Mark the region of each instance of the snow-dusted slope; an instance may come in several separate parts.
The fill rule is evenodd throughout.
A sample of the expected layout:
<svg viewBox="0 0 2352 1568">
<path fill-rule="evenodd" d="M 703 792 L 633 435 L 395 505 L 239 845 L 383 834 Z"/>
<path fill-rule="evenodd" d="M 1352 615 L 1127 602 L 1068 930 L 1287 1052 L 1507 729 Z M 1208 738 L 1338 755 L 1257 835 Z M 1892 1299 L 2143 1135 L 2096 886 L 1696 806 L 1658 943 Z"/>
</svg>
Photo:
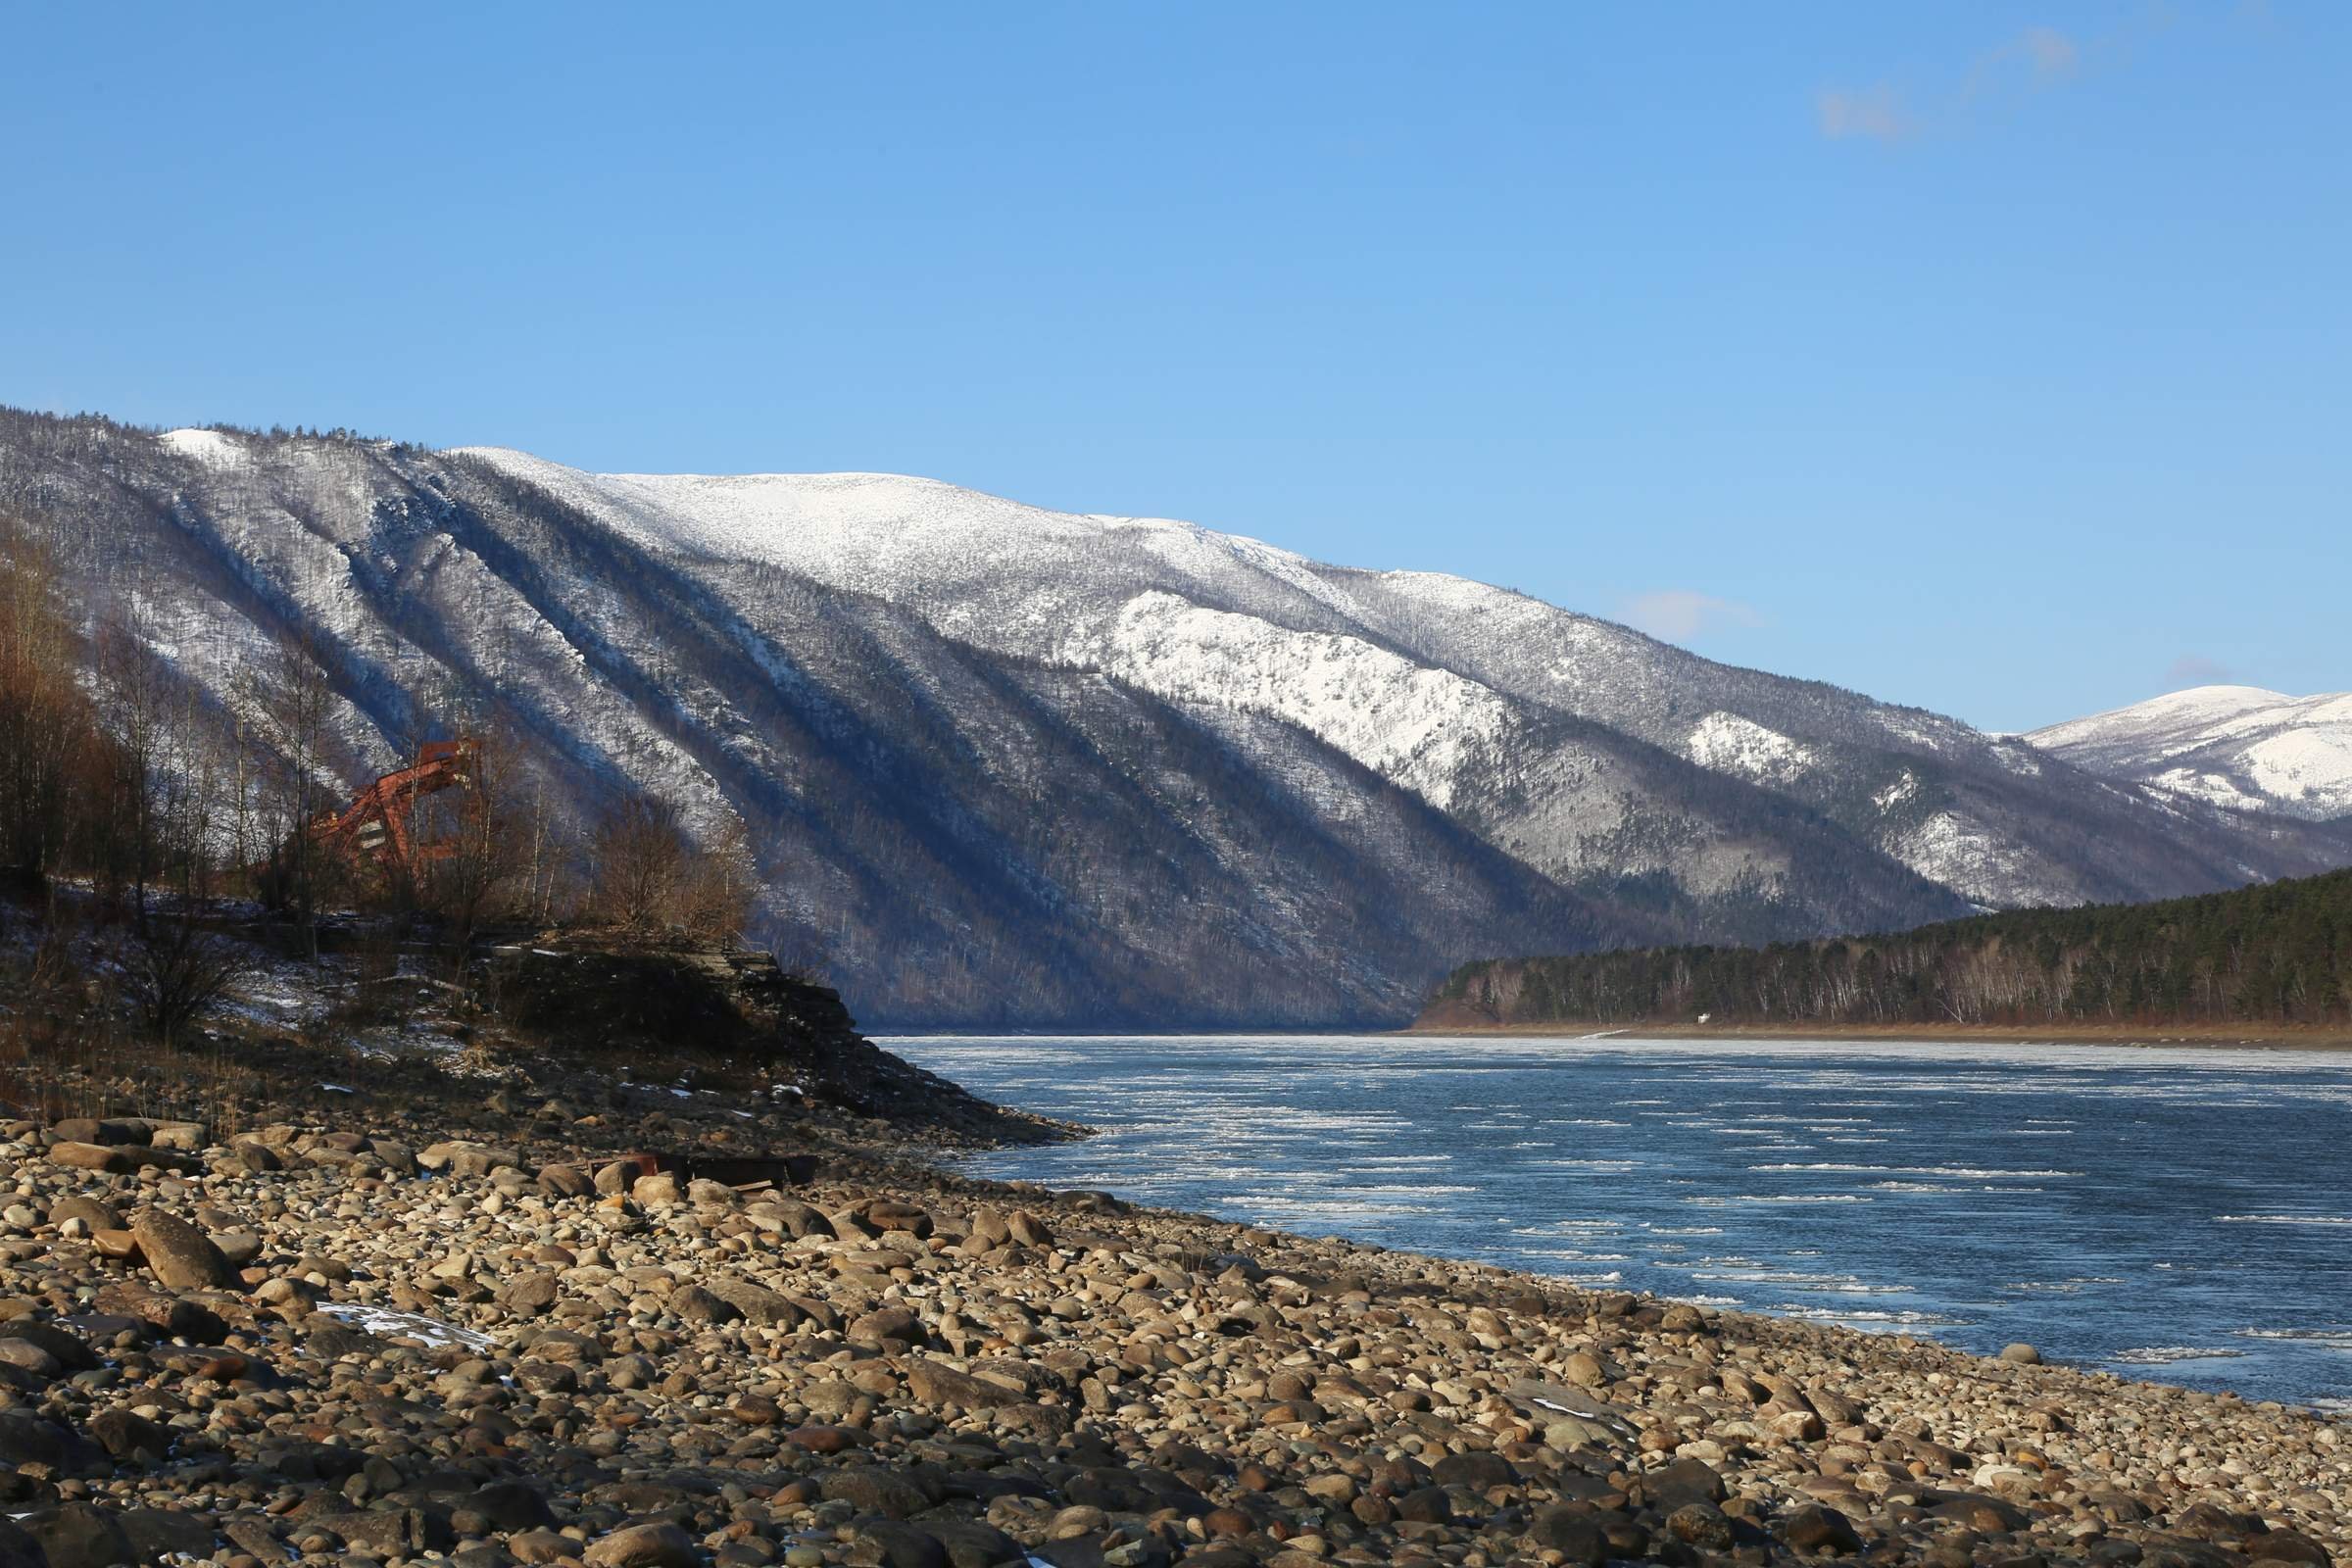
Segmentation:
<svg viewBox="0 0 2352 1568">
<path fill-rule="evenodd" d="M 1448 671 L 1425 668 L 1359 639 L 1331 633 L 1290 631 L 1248 615 L 1200 608 L 1167 592 L 1142 593 L 1124 606 L 1106 642 L 1110 671 L 1159 696 L 1269 713 L 1295 725 L 1365 765 L 1411 789 L 1442 810 L 1450 805 L 1465 743 L 1492 740 L 1511 730 L 1517 716 L 1509 704 L 1486 688 Z"/>
<path fill-rule="evenodd" d="M 2254 687 L 2216 685 L 2185 690 L 2118 710 L 2053 725 L 2026 736 L 2033 745 L 2088 771 L 2226 807 L 2270 811 L 2308 820 L 2328 820 L 2352 814 L 2352 692 L 2297 698 Z"/>
<path fill-rule="evenodd" d="M 1466 957 L 1658 939 L 1750 940 L 1904 925 L 1981 906 L 2144 898 L 2323 868 L 2348 858 L 2335 829 L 2091 775 L 2023 742 L 1839 689 L 1714 663 L 1617 624 L 1446 574 L 1346 568 L 1179 520 L 1054 513 L 931 480 L 885 475 L 597 476 L 515 452 L 223 430 L 144 431 L 0 411 L 0 505 L 50 530 L 79 606 L 134 624 L 198 697 L 224 706 L 294 637 L 336 688 L 337 772 L 364 779 L 433 728 L 494 719 L 521 738 L 549 786 L 585 804 L 623 786 L 670 796 L 701 831 L 744 830 L 766 874 L 765 932 L 832 973 L 864 1013 L 899 1024 L 1333 1024 L 1408 1017 L 1424 984 Z"/>
<path fill-rule="evenodd" d="M 594 475 L 504 448 L 462 448 L 453 452 L 528 482 L 647 547 L 685 558 L 778 566 L 833 587 L 914 607 L 939 628 L 975 642 L 1036 657 L 1099 652 L 1120 608 L 1136 591 L 1155 587 L 1175 589 L 1218 608 L 1324 618 L 1338 600 L 1304 558 L 1260 542 L 1167 519 L 1062 514 L 929 479 L 871 473 L 736 475 Z"/>
<path fill-rule="evenodd" d="M 1685 844 L 1668 861 L 1710 886 L 1784 887 L 1790 855 L 1752 819 L 1779 808 L 1734 792 L 1692 818 L 1690 791 L 1623 753 L 1633 743 L 1659 748 L 1703 771 L 1820 815 L 1860 847 L 1979 906 L 2117 899 L 2237 880 L 2276 858 L 2240 845 L 2241 829 L 2214 813 L 2200 819 L 2052 763 L 2019 740 L 1989 737 L 1950 718 L 1821 685 L 1717 664 L 1631 630 L 1500 588 L 1436 573 L 1329 566 L 1260 542 L 1167 519 L 1060 514 L 925 479 L 874 474 L 680 476 L 589 474 L 505 448 L 466 448 L 453 454 L 528 484 L 697 574 L 759 565 L 891 602 L 960 641 L 1063 666 L 1104 671 L 1170 701 L 1277 714 L 1443 809 L 1485 800 L 1496 776 L 1521 777 L 1526 798 L 1472 811 L 1493 840 L 1551 874 L 1589 876 L 1639 842 Z M 1573 764 L 1518 771 L 1520 753 L 1564 716 L 1605 725 L 1608 738 L 1584 733 Z M 1592 784 L 1602 773 L 1649 779 L 1628 821 L 1612 827 L 1625 804 Z M 1664 802 L 1673 824 L 1643 841 L 1642 824 Z M 1461 776 L 1474 756 L 1488 776 Z"/>
</svg>

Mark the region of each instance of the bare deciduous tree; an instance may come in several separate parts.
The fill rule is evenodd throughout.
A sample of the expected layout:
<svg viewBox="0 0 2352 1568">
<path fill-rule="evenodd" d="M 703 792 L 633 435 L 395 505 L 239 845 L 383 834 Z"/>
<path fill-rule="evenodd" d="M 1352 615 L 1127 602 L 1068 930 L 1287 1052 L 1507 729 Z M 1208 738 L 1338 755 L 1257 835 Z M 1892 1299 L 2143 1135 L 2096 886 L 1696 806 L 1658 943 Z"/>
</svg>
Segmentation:
<svg viewBox="0 0 2352 1568">
<path fill-rule="evenodd" d="M 265 870 L 266 893 L 292 910 L 301 924 L 309 956 L 318 956 L 318 914 L 336 878 L 333 858 L 310 831 L 322 813 L 338 803 L 341 791 L 331 784 L 328 763 L 336 698 L 320 647 L 307 633 L 282 639 L 270 658 L 248 675 L 241 698 L 253 730 L 261 739 L 260 789 L 270 851 Z"/>
<path fill-rule="evenodd" d="M 469 724 L 463 786 L 419 800 L 411 821 L 412 839 L 430 851 L 420 855 L 413 871 L 417 907 L 438 919 L 445 939 L 462 962 L 482 924 L 528 906 L 533 847 L 544 835 L 543 808 L 524 766 L 519 742 L 503 726 L 484 720 Z"/>
<path fill-rule="evenodd" d="M 738 825 L 708 850 L 694 843 L 670 803 L 649 793 L 631 792 L 614 799 L 594 822 L 586 849 L 589 914 L 636 938 L 667 930 L 703 940 L 729 939 L 740 931 L 749 909 L 753 864 Z"/>
<path fill-rule="evenodd" d="M 44 541 L 25 528 L 0 519 L 0 864 L 37 881 L 46 877 L 66 854 L 75 819 L 73 797 L 76 775 L 86 770 L 99 738 L 84 696 L 74 681 L 77 638 L 58 600 L 56 564 Z"/>
</svg>

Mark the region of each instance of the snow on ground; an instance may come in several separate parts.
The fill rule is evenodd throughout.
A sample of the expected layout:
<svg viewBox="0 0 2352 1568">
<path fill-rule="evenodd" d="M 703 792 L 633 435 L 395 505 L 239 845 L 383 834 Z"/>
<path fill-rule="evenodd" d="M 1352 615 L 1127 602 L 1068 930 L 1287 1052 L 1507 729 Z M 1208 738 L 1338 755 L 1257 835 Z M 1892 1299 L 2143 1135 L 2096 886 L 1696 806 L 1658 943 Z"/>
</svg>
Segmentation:
<svg viewBox="0 0 2352 1568">
<path fill-rule="evenodd" d="M 209 467 L 225 469 L 241 466 L 246 460 L 244 449 L 236 438 L 220 431 L 198 428 L 181 428 L 166 432 L 157 438 L 163 445 Z"/>
<path fill-rule="evenodd" d="M 455 449 L 547 491 L 650 548 L 677 554 L 781 565 L 836 586 L 935 608 L 939 590 L 981 580 L 1004 584 L 1059 574 L 1105 549 L 1131 546 L 1187 576 L 1206 581 L 1258 579 L 1310 599 L 1336 605 L 1340 598 L 1304 557 L 1256 540 L 1171 519 L 1059 513 L 932 479 L 880 473 L 763 474 L 736 476 L 587 473 L 506 448 Z M 1002 609 L 1001 593 L 987 600 L 992 612 Z"/>
<path fill-rule="evenodd" d="M 1354 637 L 1290 631 L 1248 615 L 1201 608 L 1172 594 L 1140 594 L 1122 610 L 1109 639 L 1107 663 L 1114 673 L 1159 696 L 1273 714 L 1313 734 L 1360 762 L 1421 793 L 1442 809 L 1450 802 L 1456 767 L 1468 743 L 1496 739 L 1516 723 L 1511 705 L 1491 690 L 1449 671 L 1426 668 Z"/>
<path fill-rule="evenodd" d="M 2273 734 L 2244 749 L 2237 757 L 2256 786 L 2273 798 L 2317 807 L 2329 816 L 2352 810 L 2352 722 L 2341 722 L 2327 728 L 2306 728 Z"/>
<path fill-rule="evenodd" d="M 2274 809 L 2304 818 L 2324 819 L 2352 812 L 2352 693 L 2298 698 L 2245 686 L 2209 686 L 2178 692 L 2137 705 L 2046 727 L 2028 737 L 2034 745 L 2097 773 L 2144 782 L 2177 794 L 2236 808 Z"/>
<path fill-rule="evenodd" d="M 1736 714 L 1718 710 L 1697 721 L 1685 743 L 1690 760 L 1707 768 L 1758 782 L 1784 782 L 1799 775 L 1815 762 L 1815 752 L 1796 740 Z"/>
<path fill-rule="evenodd" d="M 2183 766 L 2167 769 L 2148 777 L 2146 782 L 2166 792 L 2232 809 L 2258 810 L 2270 808 L 2274 803 L 2267 795 L 2246 790 L 2223 775 Z"/>
<path fill-rule="evenodd" d="M 415 1341 L 430 1349 L 459 1348 L 476 1351 L 488 1350 L 494 1344 L 492 1336 L 427 1316 L 364 1302 L 321 1302 L 317 1310 L 378 1338 Z"/>
<path fill-rule="evenodd" d="M 2061 751 L 2086 744 L 2141 745 L 2160 737 L 2178 738 L 2249 713 L 2292 704 L 2297 700 L 2280 693 L 2248 686 L 2211 685 L 2175 692 L 2127 707 L 2054 724 L 2029 733 L 2026 738 L 2044 751 Z"/>
<path fill-rule="evenodd" d="M 220 1010 L 259 1025 L 294 1031 L 322 1019 L 330 1008 L 329 989 L 349 980 L 326 959 L 318 966 L 267 955 L 256 950 L 250 966 L 229 984 L 217 1007 Z"/>
<path fill-rule="evenodd" d="M 1897 859 L 1921 875 L 1954 890 L 1972 902 L 1996 906 L 2012 906 L 2046 902 L 2038 891 L 2047 878 L 2036 876 L 2028 858 L 1972 818 L 1948 810 L 1936 812 L 1912 829 L 1893 835 L 1886 847 Z"/>
<path fill-rule="evenodd" d="M 2028 777 L 2039 776 L 2043 770 L 2041 760 L 2032 746 L 2013 736 L 1999 736 L 1992 750 L 1995 759 L 2009 771 Z"/>
</svg>

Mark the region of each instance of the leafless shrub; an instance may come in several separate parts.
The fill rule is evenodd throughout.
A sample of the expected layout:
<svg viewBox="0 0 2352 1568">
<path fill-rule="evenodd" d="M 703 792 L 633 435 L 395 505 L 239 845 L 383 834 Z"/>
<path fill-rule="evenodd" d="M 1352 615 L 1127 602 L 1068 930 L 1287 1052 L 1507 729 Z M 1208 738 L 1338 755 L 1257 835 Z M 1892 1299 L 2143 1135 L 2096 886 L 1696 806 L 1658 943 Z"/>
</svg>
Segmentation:
<svg viewBox="0 0 2352 1568">
<path fill-rule="evenodd" d="M 190 1022 L 216 1004 L 250 964 L 242 948 L 205 929 L 194 915 L 185 910 L 150 918 L 144 931 L 134 933 L 117 949 L 126 990 L 147 1029 L 167 1046 L 174 1042 Z"/>
<path fill-rule="evenodd" d="M 749 911 L 752 882 L 750 857 L 738 833 L 708 849 L 698 846 L 680 822 L 674 806 L 657 796 L 633 791 L 614 800 L 596 820 L 587 845 L 588 907 L 593 917 L 638 940 L 668 932 L 702 940 L 726 939 L 740 931 Z"/>
</svg>

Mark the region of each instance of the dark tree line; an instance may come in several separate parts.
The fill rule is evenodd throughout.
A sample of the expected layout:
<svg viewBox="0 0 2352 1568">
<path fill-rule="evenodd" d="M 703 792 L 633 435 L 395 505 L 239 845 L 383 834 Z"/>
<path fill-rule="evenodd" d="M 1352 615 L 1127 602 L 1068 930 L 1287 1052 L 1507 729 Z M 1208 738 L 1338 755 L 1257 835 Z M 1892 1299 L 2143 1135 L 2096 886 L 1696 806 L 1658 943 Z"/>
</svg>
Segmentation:
<svg viewBox="0 0 2352 1568">
<path fill-rule="evenodd" d="M 2156 903 L 2013 911 L 1925 926 L 1906 932 L 1757 947 L 1671 947 L 1472 963 L 1454 971 L 1439 990 L 1438 1003 L 1500 1024 L 1621 1024 L 1650 1022 L 1901 1024 L 2192 1023 L 2334 1024 L 2352 1022 L 2352 870 Z"/>
</svg>

